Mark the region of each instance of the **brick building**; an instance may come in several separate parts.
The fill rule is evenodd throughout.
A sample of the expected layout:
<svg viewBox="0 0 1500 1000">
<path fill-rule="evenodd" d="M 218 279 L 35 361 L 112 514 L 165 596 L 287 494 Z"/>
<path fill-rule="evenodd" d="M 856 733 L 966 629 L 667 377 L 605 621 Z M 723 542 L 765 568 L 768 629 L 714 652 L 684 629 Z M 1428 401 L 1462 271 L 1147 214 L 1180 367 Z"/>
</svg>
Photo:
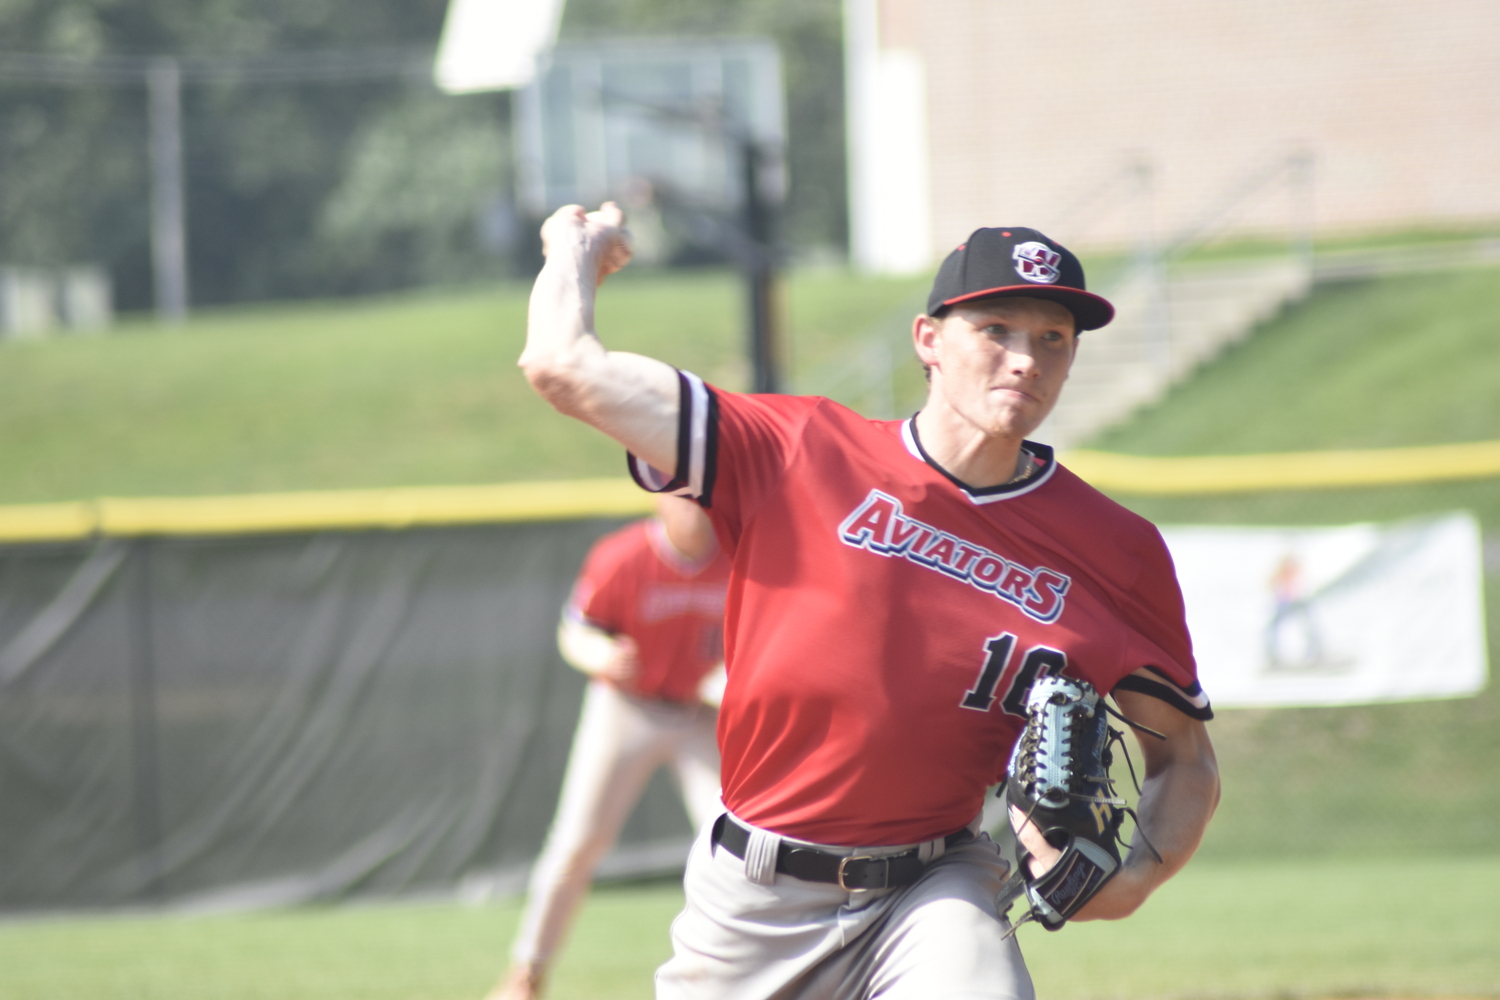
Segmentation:
<svg viewBox="0 0 1500 1000">
<path fill-rule="evenodd" d="M 1494 0 L 1076 0 L 1046 4 L 1008 0 L 845 0 L 853 254 L 863 267 L 891 271 L 921 270 L 979 224 L 1030 224 L 1077 245 L 1127 244 L 1148 235 L 1160 242 L 1223 208 L 1233 229 L 1281 233 L 1312 220 L 1319 235 L 1429 225 L 1463 225 L 1500 220 L 1500 8 Z"/>
</svg>

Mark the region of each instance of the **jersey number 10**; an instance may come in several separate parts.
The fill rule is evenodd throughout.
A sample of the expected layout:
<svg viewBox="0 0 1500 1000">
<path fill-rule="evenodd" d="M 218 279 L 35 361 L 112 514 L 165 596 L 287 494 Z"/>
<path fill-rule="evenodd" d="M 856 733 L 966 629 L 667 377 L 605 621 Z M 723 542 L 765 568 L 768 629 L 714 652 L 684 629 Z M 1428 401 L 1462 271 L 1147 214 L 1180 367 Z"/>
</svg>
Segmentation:
<svg viewBox="0 0 1500 1000">
<path fill-rule="evenodd" d="M 1004 712 L 1025 719 L 1025 695 L 1039 675 L 1044 673 L 1056 676 L 1062 673 L 1067 664 L 1066 656 L 1062 651 L 1044 646 L 1036 646 L 1028 651 L 1006 685 L 1001 704 Z M 997 690 L 1009 667 L 1016 644 L 1016 636 L 1010 633 L 1003 634 L 989 639 L 985 642 L 986 657 L 973 688 L 965 693 L 960 707 L 986 713 L 994 704 Z"/>
</svg>

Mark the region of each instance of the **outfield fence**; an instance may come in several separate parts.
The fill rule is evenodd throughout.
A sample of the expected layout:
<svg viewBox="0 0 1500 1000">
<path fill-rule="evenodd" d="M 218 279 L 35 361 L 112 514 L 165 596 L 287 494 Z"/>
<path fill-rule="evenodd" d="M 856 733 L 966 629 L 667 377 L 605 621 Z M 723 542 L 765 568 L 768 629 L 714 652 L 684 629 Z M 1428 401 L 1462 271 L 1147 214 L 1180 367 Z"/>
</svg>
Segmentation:
<svg viewBox="0 0 1500 1000">
<path fill-rule="evenodd" d="M 468 882 L 489 891 L 518 889 L 550 822 L 584 684 L 556 655 L 555 624 L 577 568 L 592 541 L 646 507 L 646 496 L 575 487 L 543 511 L 526 508 L 524 488 L 472 524 L 465 492 L 437 491 L 413 508 L 399 491 L 355 516 L 355 497 L 279 500 L 101 502 L 68 520 L 55 509 L 0 510 L 8 543 L 0 546 L 0 907 L 10 911 L 165 903 L 203 907 L 282 904 L 352 895 L 406 893 Z M 668 785 L 658 779 L 628 824 L 610 867 L 618 874 L 645 873 L 680 864 L 691 830 Z"/>
<path fill-rule="evenodd" d="M 551 819 L 584 682 L 559 660 L 553 639 L 558 614 L 584 553 L 600 535 L 651 509 L 649 498 L 624 479 L 564 483 L 194 498 L 114 499 L 0 508 L 0 909 L 12 911 L 166 903 L 201 906 L 260 905 L 463 886 L 485 893 L 518 889 Z M 1173 494 L 1332 487 L 1500 477 L 1500 442 L 1418 449 L 1194 459 L 1146 458 L 1075 451 L 1065 462 L 1106 491 Z M 681 807 L 660 775 L 632 817 L 607 870 L 621 876 L 667 870 L 681 863 L 690 831 Z"/>
</svg>

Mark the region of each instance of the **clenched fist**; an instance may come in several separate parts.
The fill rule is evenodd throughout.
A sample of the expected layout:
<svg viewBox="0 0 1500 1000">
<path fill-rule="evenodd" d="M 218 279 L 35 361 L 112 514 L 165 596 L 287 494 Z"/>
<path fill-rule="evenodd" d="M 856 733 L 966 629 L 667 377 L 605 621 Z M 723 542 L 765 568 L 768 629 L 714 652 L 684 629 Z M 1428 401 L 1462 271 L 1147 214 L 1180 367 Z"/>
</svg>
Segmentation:
<svg viewBox="0 0 1500 1000">
<path fill-rule="evenodd" d="M 605 202 L 596 212 L 588 212 L 580 205 L 568 205 L 557 210 L 543 225 L 541 231 L 544 255 L 549 257 L 573 247 L 592 258 L 596 265 L 595 284 L 602 284 L 606 277 L 626 266 L 632 255 L 629 232 L 625 227 L 623 211 L 613 202 Z"/>
</svg>

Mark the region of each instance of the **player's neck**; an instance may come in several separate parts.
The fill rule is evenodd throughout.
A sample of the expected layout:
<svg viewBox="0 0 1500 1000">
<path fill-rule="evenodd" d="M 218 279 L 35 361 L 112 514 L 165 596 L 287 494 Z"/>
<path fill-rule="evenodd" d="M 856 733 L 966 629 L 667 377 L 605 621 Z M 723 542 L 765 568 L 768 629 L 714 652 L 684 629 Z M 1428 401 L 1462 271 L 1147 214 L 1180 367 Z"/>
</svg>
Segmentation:
<svg viewBox="0 0 1500 1000">
<path fill-rule="evenodd" d="M 950 408 L 935 405 L 930 401 L 916 417 L 916 427 L 925 453 L 950 475 L 970 487 L 978 489 L 1002 485 L 1020 477 L 1031 459 L 1022 449 L 1023 436 L 988 434 Z"/>
</svg>

